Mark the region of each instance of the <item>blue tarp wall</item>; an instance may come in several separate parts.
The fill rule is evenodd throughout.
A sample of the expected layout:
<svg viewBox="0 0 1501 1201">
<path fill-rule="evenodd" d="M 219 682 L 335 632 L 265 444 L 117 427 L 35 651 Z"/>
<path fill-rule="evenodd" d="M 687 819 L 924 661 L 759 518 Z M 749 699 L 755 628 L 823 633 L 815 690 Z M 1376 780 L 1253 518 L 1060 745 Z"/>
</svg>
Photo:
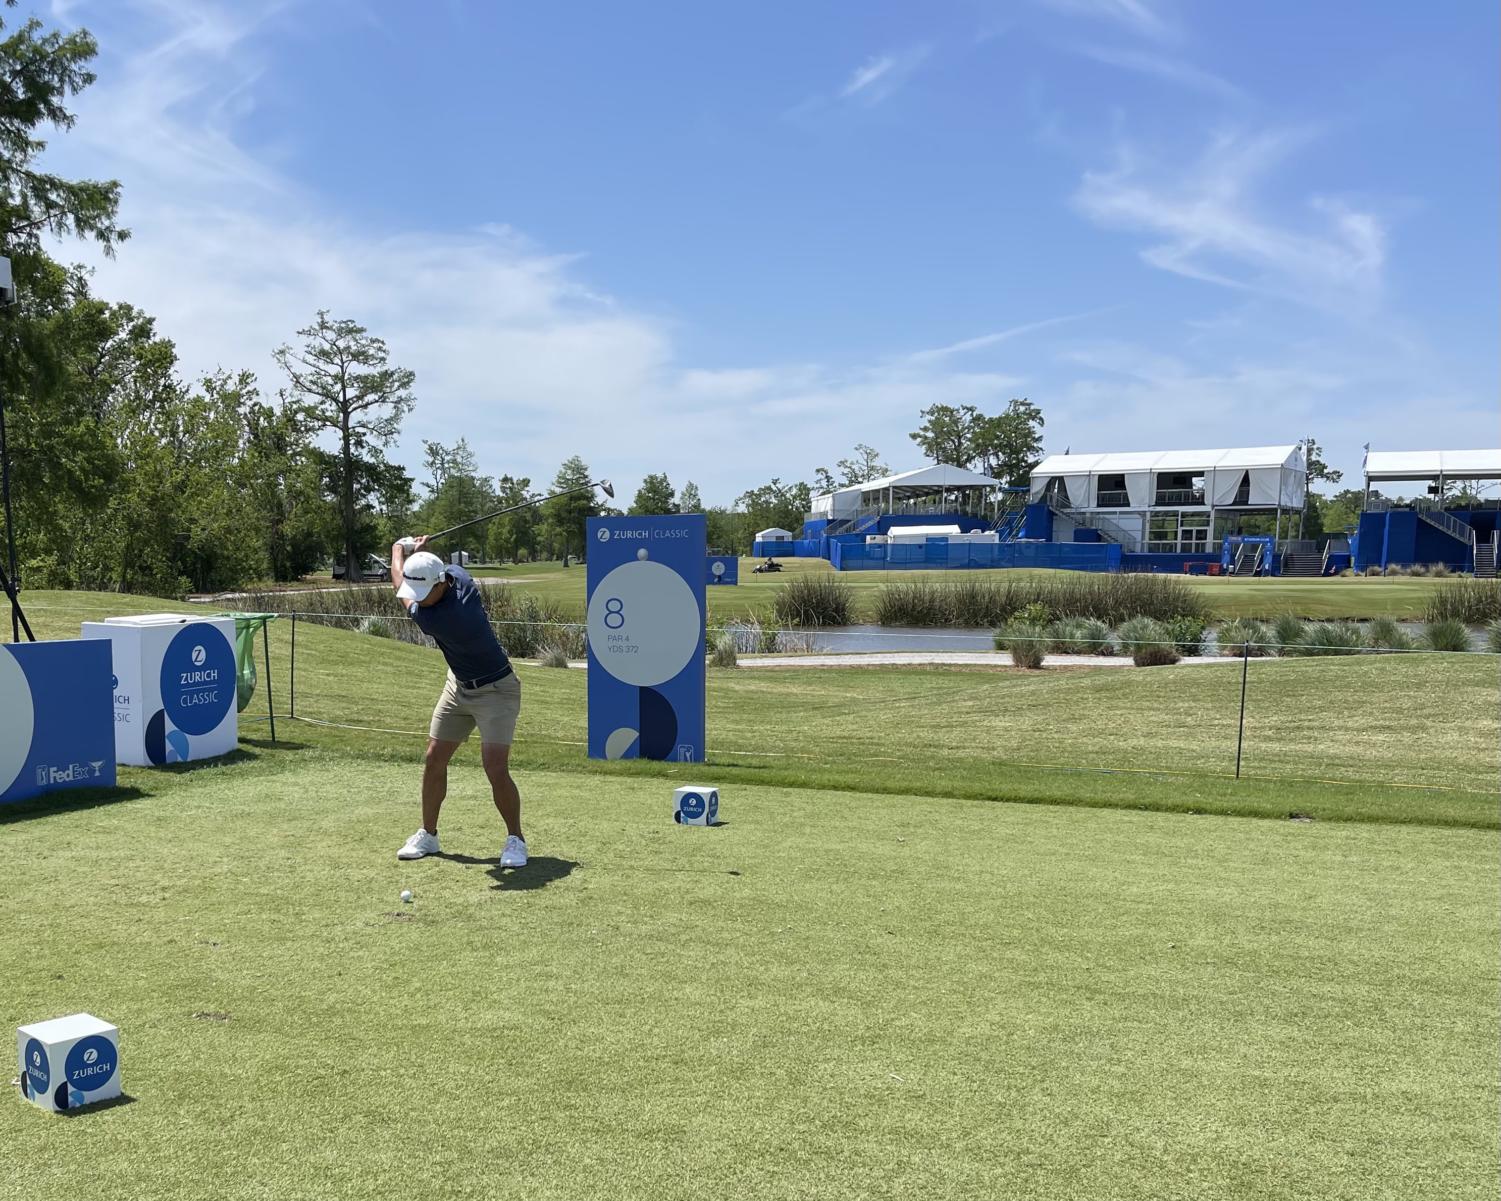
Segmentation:
<svg viewBox="0 0 1501 1201">
<path fill-rule="evenodd" d="M 935 538 L 919 545 L 845 543 L 836 539 L 831 540 L 831 561 L 836 570 L 941 570 L 1026 567 L 1108 572 L 1121 570 L 1121 546 L 1111 543 L 1010 543 L 988 544 L 951 543 Z"/>
<path fill-rule="evenodd" d="M 1423 520 L 1412 509 L 1362 512 L 1352 546 L 1355 570 L 1362 572 L 1369 567 L 1428 565 L 1443 562 L 1453 571 L 1473 571 L 1472 547 Z M 1453 516 L 1471 525 L 1482 540 L 1488 539 L 1496 527 L 1498 515 L 1495 510 L 1452 511 Z"/>
<path fill-rule="evenodd" d="M 752 548 L 752 557 L 820 557 L 822 548 L 822 539 L 797 539 L 780 541 L 754 541 Z"/>
<path fill-rule="evenodd" d="M 1026 505 L 1020 537 L 1024 539 L 1047 541 L 1053 537 L 1053 512 L 1045 502 L 1037 502 Z"/>
</svg>

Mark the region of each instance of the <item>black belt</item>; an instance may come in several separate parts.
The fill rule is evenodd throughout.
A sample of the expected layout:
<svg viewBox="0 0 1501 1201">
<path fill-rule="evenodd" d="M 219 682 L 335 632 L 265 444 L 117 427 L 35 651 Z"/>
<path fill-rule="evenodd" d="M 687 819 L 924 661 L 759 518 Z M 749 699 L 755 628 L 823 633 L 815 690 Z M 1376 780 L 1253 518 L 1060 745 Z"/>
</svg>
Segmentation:
<svg viewBox="0 0 1501 1201">
<path fill-rule="evenodd" d="M 503 679 L 512 674 L 513 668 L 509 664 L 498 672 L 469 681 L 455 680 L 456 685 L 460 688 L 466 690 L 476 690 Z"/>
</svg>

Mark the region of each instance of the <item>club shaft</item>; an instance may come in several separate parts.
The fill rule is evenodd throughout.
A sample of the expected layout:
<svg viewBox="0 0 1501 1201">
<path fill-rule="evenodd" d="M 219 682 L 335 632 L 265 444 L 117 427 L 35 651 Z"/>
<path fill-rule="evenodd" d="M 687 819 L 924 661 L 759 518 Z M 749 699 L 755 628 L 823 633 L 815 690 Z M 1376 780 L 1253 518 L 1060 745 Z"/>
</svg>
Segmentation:
<svg viewBox="0 0 1501 1201">
<path fill-rule="evenodd" d="M 432 542 L 438 539 L 495 517 L 503 515 L 545 503 L 551 500 L 596 487 L 597 481 L 587 484 L 484 514 L 428 536 L 428 541 Z"/>
</svg>

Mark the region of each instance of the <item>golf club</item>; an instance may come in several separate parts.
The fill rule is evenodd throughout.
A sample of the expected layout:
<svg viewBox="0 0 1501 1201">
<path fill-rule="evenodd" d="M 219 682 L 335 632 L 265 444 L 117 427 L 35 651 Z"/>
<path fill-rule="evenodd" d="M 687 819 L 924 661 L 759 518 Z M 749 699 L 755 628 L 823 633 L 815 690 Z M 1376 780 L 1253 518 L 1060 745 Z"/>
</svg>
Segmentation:
<svg viewBox="0 0 1501 1201">
<path fill-rule="evenodd" d="M 598 487 L 608 498 L 613 499 L 615 494 L 612 484 L 607 480 L 601 480 L 556 493 L 490 512 L 427 536 L 429 543 L 463 529 L 498 516 L 545 503 L 551 500 L 577 492 Z"/>
</svg>

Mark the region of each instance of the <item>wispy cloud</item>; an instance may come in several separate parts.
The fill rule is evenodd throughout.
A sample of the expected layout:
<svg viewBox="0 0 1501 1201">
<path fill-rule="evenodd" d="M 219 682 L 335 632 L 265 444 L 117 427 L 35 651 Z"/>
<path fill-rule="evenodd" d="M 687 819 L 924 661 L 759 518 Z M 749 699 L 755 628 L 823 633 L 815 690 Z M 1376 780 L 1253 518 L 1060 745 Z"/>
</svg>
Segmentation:
<svg viewBox="0 0 1501 1201">
<path fill-rule="evenodd" d="M 1077 321 L 1107 310 L 1091 310 L 1083 312 L 1060 316 L 1014 326 L 1003 330 L 953 343 L 945 346 L 918 351 L 906 356 L 906 362 L 916 364 L 936 362 L 957 355 L 977 351 L 1035 332 Z"/>
<path fill-rule="evenodd" d="M 879 104 L 905 85 L 931 54 L 934 47 L 928 43 L 922 43 L 872 57 L 855 69 L 838 93 L 840 100 L 851 100 L 870 105 Z"/>
<path fill-rule="evenodd" d="M 1161 169 L 1143 162 L 1131 147 L 1122 147 L 1115 169 L 1086 172 L 1072 200 L 1079 211 L 1100 225 L 1154 235 L 1159 239 L 1141 250 L 1143 260 L 1160 269 L 1227 287 L 1276 295 L 1323 308 L 1362 311 L 1379 297 L 1385 259 L 1386 228 L 1376 215 L 1355 209 L 1338 198 L 1314 195 L 1305 203 L 1312 220 L 1273 219 L 1258 212 L 1257 187 L 1291 153 L 1311 140 L 1309 131 L 1274 131 L 1248 137 L 1218 136 L 1199 159 L 1188 167 Z"/>
<path fill-rule="evenodd" d="M 772 474 L 808 477 L 823 450 L 853 442 L 848 413 L 859 409 L 862 436 L 899 455 L 917 410 L 930 403 L 984 403 L 1013 384 L 1011 377 L 878 358 L 837 368 L 823 363 L 685 364 L 670 325 L 626 298 L 603 295 L 583 274 L 578 256 L 549 250 L 507 225 L 500 210 L 479 228 L 371 228 L 342 216 L 337 205 L 250 148 L 239 134 L 263 87 L 275 37 L 298 36 L 277 2 L 98 1 L 62 10 L 80 22 L 111 25 L 97 84 L 80 97 L 78 125 L 49 151 L 49 165 L 68 173 L 119 177 L 123 184 L 123 219 L 135 235 L 112 261 L 72 243 L 58 253 L 93 266 L 99 295 L 134 302 L 157 317 L 159 331 L 176 342 L 185 373 L 244 367 L 258 371 L 268 392 L 280 382 L 270 354 L 322 306 L 366 324 L 386 339 L 396 360 L 416 371 L 418 404 L 406 425 L 400 457 L 415 465 L 421 438 L 468 438 L 487 470 L 549 480 L 564 457 L 579 452 L 627 489 L 646 472 L 666 470 L 675 481 L 696 478 L 710 501 L 726 501 Z M 802 450 L 759 464 L 743 451 L 779 420 L 796 420 Z M 889 88 L 920 60 L 898 55 L 898 62 L 854 93 L 857 101 Z M 711 480 L 701 476 L 705 462 L 720 464 Z"/>
<path fill-rule="evenodd" d="M 1087 17 L 1100 18 L 1113 23 L 1139 36 L 1161 42 L 1173 41 L 1180 35 L 1177 26 L 1163 15 L 1158 5 L 1147 0 L 1040 0 L 1045 6 L 1054 10 Z"/>
<path fill-rule="evenodd" d="M 1090 45 L 1072 47 L 1077 53 L 1101 63 L 1148 76 L 1237 103 L 1245 102 L 1247 94 L 1234 84 L 1185 60 L 1150 51 Z"/>
</svg>

